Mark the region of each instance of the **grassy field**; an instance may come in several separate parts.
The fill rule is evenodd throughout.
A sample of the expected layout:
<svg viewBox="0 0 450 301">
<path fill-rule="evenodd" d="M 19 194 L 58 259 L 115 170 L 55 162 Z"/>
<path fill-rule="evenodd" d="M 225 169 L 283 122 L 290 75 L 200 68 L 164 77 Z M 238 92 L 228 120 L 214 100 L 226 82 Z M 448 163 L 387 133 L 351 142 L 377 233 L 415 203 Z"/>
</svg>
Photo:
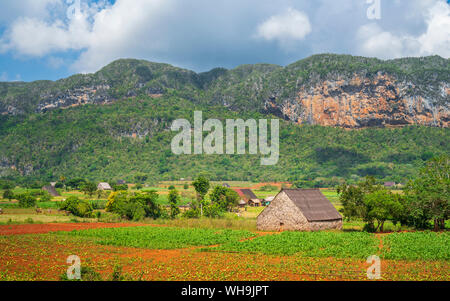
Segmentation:
<svg viewBox="0 0 450 301">
<path fill-rule="evenodd" d="M 132 280 L 342 280 L 367 280 L 366 271 L 368 267 L 366 257 L 377 254 L 382 260 L 382 280 L 450 280 L 450 235 L 447 231 L 442 233 L 424 232 L 406 232 L 412 229 L 386 222 L 385 231 L 394 233 L 370 234 L 361 231 L 364 225 L 362 221 L 344 221 L 343 231 L 263 233 L 256 230 L 256 219 L 265 207 L 249 207 L 237 213 L 228 213 L 221 219 L 202 218 L 198 219 L 146 220 L 129 228 L 121 224 L 114 224 L 119 228 L 105 228 L 104 223 L 96 223 L 95 229 L 43 234 L 25 234 L 49 232 L 25 232 L 26 227 L 45 228 L 47 223 L 72 223 L 121 222 L 120 217 L 103 211 L 101 219 L 81 219 L 58 212 L 58 202 L 70 196 L 91 200 L 88 196 L 76 191 L 61 191 L 62 196 L 47 202 L 38 202 L 38 206 L 44 210 L 38 215 L 35 209 L 19 209 L 16 202 L 0 201 L 4 214 L 0 216 L 0 227 L 7 227 L 9 232 L 14 231 L 14 227 L 24 227 L 19 234 L 0 236 L 0 280 L 58 280 L 67 268 L 66 257 L 76 253 L 85 265 L 99 272 L 106 281 L 110 278 L 115 266 L 122 266 L 125 279 Z M 182 193 L 183 205 L 195 198 L 195 192 L 191 186 L 184 190 L 184 182 L 163 182 L 147 188 L 143 191 L 155 190 L 160 196 L 160 203 L 166 205 L 169 186 L 173 185 Z M 233 187 L 251 187 L 259 198 L 276 195 L 282 187 L 273 183 L 227 182 Z M 323 193 L 337 209 L 341 208 L 336 190 L 322 189 Z M 104 205 L 107 196 L 94 202 Z M 71 231 L 63 228 L 58 231 Z M 15 192 L 26 192 L 20 189 Z"/>
</svg>

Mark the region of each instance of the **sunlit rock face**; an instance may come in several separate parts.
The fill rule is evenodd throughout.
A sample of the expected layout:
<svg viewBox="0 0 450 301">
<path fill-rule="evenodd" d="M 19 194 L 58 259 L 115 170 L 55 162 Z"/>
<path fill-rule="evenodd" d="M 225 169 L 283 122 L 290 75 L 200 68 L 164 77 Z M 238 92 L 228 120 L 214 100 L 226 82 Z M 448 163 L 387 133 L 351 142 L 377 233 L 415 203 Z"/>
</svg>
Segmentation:
<svg viewBox="0 0 450 301">
<path fill-rule="evenodd" d="M 449 127 L 449 109 L 450 87 L 449 83 L 441 83 L 439 88 L 441 92 L 440 99 L 428 98 L 421 93 L 417 93 L 417 87 L 412 83 L 398 80 L 387 74 L 380 73 L 372 78 L 364 77 L 356 74 L 348 78 L 337 78 L 333 80 L 325 80 L 308 87 L 300 87 L 295 100 L 287 100 L 281 106 L 280 110 L 286 118 L 299 124 L 303 123 L 350 128 L 359 128 L 373 126 L 400 126 L 413 124 L 440 127 Z"/>
</svg>

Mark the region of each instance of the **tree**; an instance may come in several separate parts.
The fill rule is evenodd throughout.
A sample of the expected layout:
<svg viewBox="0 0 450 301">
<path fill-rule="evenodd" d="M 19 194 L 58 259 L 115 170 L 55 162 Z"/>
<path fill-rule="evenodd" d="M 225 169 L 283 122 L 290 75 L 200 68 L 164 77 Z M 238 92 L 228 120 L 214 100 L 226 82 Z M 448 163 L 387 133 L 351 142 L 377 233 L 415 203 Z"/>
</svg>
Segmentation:
<svg viewBox="0 0 450 301">
<path fill-rule="evenodd" d="M 413 181 L 409 183 L 406 189 L 409 217 L 409 223 L 413 224 L 417 227 L 425 227 L 429 220 L 433 220 L 434 226 L 434 230 L 445 229 L 445 221 L 450 217 L 450 177 L 449 175 L 450 167 L 449 163 L 450 159 L 448 155 L 444 155 L 440 157 L 435 158 L 427 162 L 425 167 L 421 170 L 418 177 Z"/>
<path fill-rule="evenodd" d="M 85 179 L 77 178 L 79 179 L 74 179 L 67 181 L 66 186 L 67 188 L 72 189 L 80 190 L 82 187 L 87 181 Z"/>
<path fill-rule="evenodd" d="M 216 186 L 211 193 L 210 197 L 212 202 L 219 205 L 220 208 L 224 211 L 231 211 L 233 207 L 235 207 L 238 203 L 240 199 L 238 193 L 233 190 L 229 188 L 220 186 Z"/>
<path fill-rule="evenodd" d="M 180 210 L 178 206 L 178 204 L 181 200 L 181 198 L 177 190 L 171 190 L 169 193 L 168 199 L 170 206 L 170 217 L 173 219 L 177 217 L 180 212 Z"/>
<path fill-rule="evenodd" d="M 380 230 L 382 233 L 383 231 L 385 221 L 390 220 L 396 223 L 401 219 L 403 211 L 402 198 L 400 195 L 391 192 L 385 189 L 375 191 L 364 196 L 364 203 L 366 207 L 366 213 L 365 220 L 369 225 L 373 225 L 375 220 L 377 221 L 377 225 L 371 230 L 376 231 Z"/>
<path fill-rule="evenodd" d="M 339 199 L 343 206 L 342 212 L 347 220 L 351 220 L 353 218 L 363 218 L 367 215 L 366 208 L 364 201 L 365 194 L 371 193 L 375 191 L 379 190 L 383 187 L 376 185 L 376 179 L 372 177 L 366 177 L 365 181 L 361 182 L 356 185 L 348 185 L 345 183 L 339 186 L 337 190 L 339 195 Z"/>
<path fill-rule="evenodd" d="M 15 198 L 13 191 L 9 189 L 6 189 L 3 193 L 3 199 L 8 199 L 10 201 Z"/>
<path fill-rule="evenodd" d="M 16 196 L 16 198 L 19 202 L 19 207 L 24 208 L 31 208 L 36 206 L 37 200 L 35 197 L 28 193 L 23 193 L 25 194 L 20 194 Z"/>
<path fill-rule="evenodd" d="M 210 187 L 210 183 L 208 178 L 206 176 L 200 175 L 192 184 L 196 191 L 197 195 L 197 199 L 200 204 L 200 215 L 203 216 L 203 206 L 207 205 L 204 201 L 205 197 L 208 192 Z M 193 209 L 195 209 L 195 205 L 193 203 Z"/>
<path fill-rule="evenodd" d="M 183 188 L 186 190 L 190 189 L 189 188 L 189 184 L 186 183 L 186 185 L 185 183 Z"/>
<path fill-rule="evenodd" d="M 73 196 L 68 198 L 61 204 L 60 208 L 61 210 L 65 210 L 76 216 L 81 217 L 92 217 L 93 208 L 91 204 L 87 201 L 85 200 L 81 200 L 78 198 Z"/>
<path fill-rule="evenodd" d="M 95 183 L 91 182 L 85 182 L 81 188 L 81 189 L 83 192 L 91 197 L 92 197 L 97 190 L 97 185 Z"/>
<path fill-rule="evenodd" d="M 208 178 L 202 175 L 198 177 L 192 184 L 196 191 L 198 200 L 203 202 L 204 198 L 208 192 L 210 187 L 210 183 Z"/>
</svg>

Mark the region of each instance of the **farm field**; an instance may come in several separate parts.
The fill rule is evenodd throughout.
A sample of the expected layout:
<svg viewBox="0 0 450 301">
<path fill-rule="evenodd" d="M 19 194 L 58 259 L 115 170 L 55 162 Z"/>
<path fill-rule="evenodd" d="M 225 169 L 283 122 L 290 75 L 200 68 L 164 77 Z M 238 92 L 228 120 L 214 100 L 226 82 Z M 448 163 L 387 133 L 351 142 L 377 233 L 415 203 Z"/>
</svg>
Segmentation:
<svg viewBox="0 0 450 301">
<path fill-rule="evenodd" d="M 265 233 L 253 231 L 144 226 L 122 228 L 126 224 L 95 224 L 94 229 L 83 230 L 82 225 L 75 231 L 69 228 L 55 227 L 53 231 L 66 230 L 44 234 L 22 234 L 18 230 L 15 235 L 0 236 L 0 280 L 59 280 L 67 269 L 66 257 L 74 254 L 80 257 L 83 265 L 97 272 L 103 280 L 108 280 L 120 270 L 121 280 L 310 280 L 367 280 L 366 271 L 369 266 L 366 262 L 366 255 L 373 253 L 381 257 L 382 280 L 450 280 L 450 263 L 449 234 L 424 232 L 411 233 L 371 234 L 357 232 Z M 6 228 L 19 226 L 0 226 L 0 230 Z"/>
<path fill-rule="evenodd" d="M 79 255 L 83 267 L 89 268 L 90 274 L 83 275 L 84 279 L 107 280 L 204 280 L 208 281 L 223 280 L 275 281 L 280 280 L 296 281 L 311 280 L 368 280 L 366 272 L 370 265 L 366 261 L 369 255 L 378 255 L 381 259 L 382 280 L 443 280 L 450 281 L 450 234 L 446 232 L 408 232 L 412 229 L 387 221 L 384 228 L 386 233 L 376 234 L 361 232 L 365 222 L 356 220 L 344 222 L 343 231 L 304 232 L 261 232 L 256 230 L 256 219 L 265 207 L 248 207 L 237 212 L 227 212 L 223 218 L 209 218 L 145 219 L 139 222 L 124 222 L 103 209 L 109 193 L 92 198 L 81 192 L 60 190 L 61 196 L 45 202 L 38 201 L 37 205 L 41 210 L 19 208 L 17 201 L 0 200 L 0 207 L 4 211 L 0 216 L 0 281 L 61 280 L 68 268 L 67 259 L 70 255 Z M 180 193 L 181 205 L 188 205 L 196 196 L 190 181 L 173 181 L 158 183 L 141 189 L 145 191 L 157 191 L 160 205 L 168 205 L 169 187 L 174 186 Z M 72 195 L 96 205 L 102 217 L 92 218 L 81 218 L 58 211 L 59 203 Z M 281 188 L 289 186 L 285 183 L 226 182 L 232 187 L 250 187 L 259 199 L 277 195 Z M 320 189 L 338 210 L 342 207 L 335 189 Z M 22 188 L 15 188 L 15 193 L 27 192 Z M 137 191 L 134 185 L 129 185 L 129 191 Z M 224 184 L 218 182 L 211 186 Z"/>
</svg>

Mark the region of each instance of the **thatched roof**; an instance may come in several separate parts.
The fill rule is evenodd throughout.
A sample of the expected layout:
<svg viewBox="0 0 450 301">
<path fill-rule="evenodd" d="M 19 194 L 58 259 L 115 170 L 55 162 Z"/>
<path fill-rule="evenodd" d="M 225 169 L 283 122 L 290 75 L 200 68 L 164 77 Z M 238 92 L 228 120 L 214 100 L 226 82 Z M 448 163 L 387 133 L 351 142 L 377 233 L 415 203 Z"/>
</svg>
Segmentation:
<svg viewBox="0 0 450 301">
<path fill-rule="evenodd" d="M 51 196 L 56 197 L 61 195 L 56 191 L 56 190 L 54 186 L 48 185 L 50 186 L 46 186 L 42 187 L 42 190 L 44 190 L 48 192 Z"/>
<path fill-rule="evenodd" d="M 286 194 L 292 201 L 302 212 L 305 217 L 309 222 L 316 221 L 329 221 L 341 219 L 343 218 L 331 203 L 322 193 L 319 189 L 282 189 Z"/>
</svg>

